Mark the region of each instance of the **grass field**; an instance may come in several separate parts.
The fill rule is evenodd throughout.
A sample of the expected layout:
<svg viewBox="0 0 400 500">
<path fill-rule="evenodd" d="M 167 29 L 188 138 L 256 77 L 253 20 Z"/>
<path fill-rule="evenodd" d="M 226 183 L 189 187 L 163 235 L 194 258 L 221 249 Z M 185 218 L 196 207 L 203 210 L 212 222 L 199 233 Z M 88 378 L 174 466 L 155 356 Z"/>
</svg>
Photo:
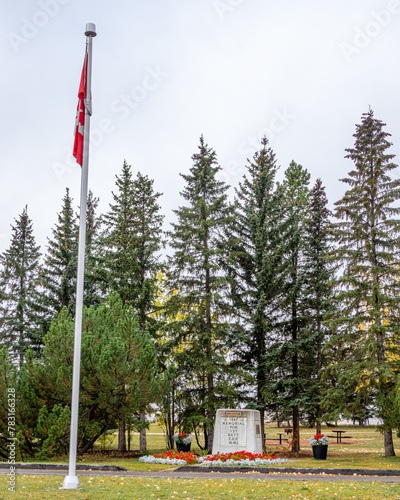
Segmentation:
<svg viewBox="0 0 400 500">
<path fill-rule="evenodd" d="M 282 445 L 267 441 L 267 451 L 271 454 L 275 453 L 289 458 L 290 462 L 281 466 L 286 467 L 314 467 L 343 468 L 382 468 L 393 469 L 400 468 L 400 439 L 393 433 L 396 457 L 384 457 L 383 436 L 372 426 L 367 426 L 363 428 L 356 426 L 340 426 L 336 429 L 344 430 L 350 438 L 338 445 L 335 438 L 330 438 L 327 461 L 320 461 L 312 459 L 312 451 L 308 440 L 314 433 L 313 429 L 301 428 L 301 452 L 297 455 L 291 455 L 287 442 Z M 125 467 L 129 470 L 161 470 L 164 466 L 156 464 L 145 464 L 139 463 L 138 459 L 109 457 L 101 451 L 103 447 L 99 442 L 95 446 L 96 451 L 77 458 L 80 463 L 99 463 L 120 465 Z M 161 452 L 166 450 L 166 442 L 163 430 L 158 424 L 151 424 L 147 436 L 148 453 L 152 454 Z M 271 424 L 266 427 L 266 434 L 277 436 L 282 430 Z M 117 450 L 117 436 L 115 433 L 107 444 L 107 450 Z M 139 434 L 133 434 L 131 440 L 131 450 L 139 450 Z M 191 449 L 202 455 L 207 453 L 198 447 L 194 439 Z M 53 463 L 68 463 L 68 457 L 61 457 L 48 462 Z M 332 429 L 323 426 L 322 432 L 328 435 L 332 435 Z"/>
<path fill-rule="evenodd" d="M 336 438 L 330 438 L 327 460 L 322 462 L 313 459 L 309 439 L 315 433 L 313 429 L 301 428 L 301 453 L 295 456 L 291 456 L 288 443 L 284 443 L 281 447 L 278 443 L 267 440 L 267 451 L 272 454 L 277 453 L 296 460 L 281 466 L 314 467 L 322 466 L 330 468 L 400 468 L 400 438 L 393 434 L 396 456 L 384 458 L 383 435 L 377 431 L 375 426 L 339 426 L 334 430 L 343 430 L 347 432 L 343 435 L 351 436 L 350 440 L 345 438 L 342 443 L 336 444 Z M 162 428 L 157 424 L 151 424 L 147 437 L 148 453 L 153 453 L 165 451 L 166 443 Z M 114 458 L 113 463 L 124 466 L 131 470 L 150 470 L 150 464 L 139 464 L 138 460 L 133 459 L 127 460 Z M 266 427 L 267 437 L 277 437 L 279 432 L 284 431 L 271 424 Z M 132 451 L 139 448 L 139 437 L 136 433 L 132 436 L 131 447 Z M 87 455 L 83 457 L 83 461 L 104 460 L 104 456 L 95 457 Z M 205 451 L 201 450 L 193 440 L 191 450 L 196 451 L 201 455 L 205 455 Z M 117 449 L 117 439 L 115 435 L 113 441 L 109 443 L 108 449 Z M 332 435 L 332 429 L 324 426 L 321 431 L 325 434 Z M 96 449 L 101 449 L 101 445 L 97 445 Z"/>
<path fill-rule="evenodd" d="M 366 426 L 362 427 L 356 426 L 338 426 L 333 429 L 322 425 L 322 432 L 328 435 L 332 435 L 334 430 L 343 430 L 347 433 L 343 435 L 351 436 L 351 439 L 344 439 L 343 446 L 349 446 L 354 447 L 354 444 L 360 444 L 361 440 L 364 448 L 368 450 L 373 449 L 383 451 L 383 435 L 378 432 L 375 426 Z M 165 450 L 166 444 L 164 430 L 158 423 L 152 423 L 147 433 L 147 443 L 149 449 L 161 449 Z M 268 440 L 268 436 L 277 437 L 279 432 L 283 432 L 284 428 L 278 428 L 273 424 L 267 424 L 265 431 L 267 435 L 267 442 L 270 449 L 282 450 L 287 449 L 287 445 L 281 446 Z M 315 434 L 315 430 L 301 427 L 301 448 L 309 448 L 309 438 Z M 139 448 L 139 433 L 131 433 L 131 450 Z M 117 450 L 117 436 L 115 431 L 112 441 L 107 441 L 106 448 L 109 450 Z M 393 436 L 395 445 L 400 451 L 400 440 L 394 432 Z M 98 441 L 95 445 L 95 449 L 102 450 L 102 444 Z M 329 444 L 336 447 L 336 438 L 331 438 Z M 194 439 L 192 443 L 192 448 L 199 449 Z M 204 445 L 203 440 L 199 444 Z"/>
<path fill-rule="evenodd" d="M 6 475 L 1 475 L 0 500 L 11 498 L 18 500 L 46 498 L 102 500 L 111 498 L 144 500 L 171 499 L 187 500 L 202 499 L 265 499 L 274 498 L 285 499 L 289 498 L 350 499 L 400 499 L 400 484 L 374 482 L 318 481 L 317 476 L 315 481 L 293 481 L 285 480 L 275 481 L 262 477 L 256 480 L 241 479 L 239 474 L 237 479 L 231 480 L 216 475 L 215 479 L 192 479 L 122 478 L 117 473 L 113 476 L 80 477 L 81 489 L 74 491 L 59 490 L 65 474 L 58 476 L 42 476 L 16 475 L 16 493 L 7 493 Z M 330 439 L 327 461 L 313 460 L 309 439 L 314 433 L 313 429 L 301 428 L 301 453 L 295 456 L 291 455 L 287 444 L 280 445 L 271 441 L 268 445 L 268 452 L 282 454 L 292 460 L 286 466 L 304 467 L 353 468 L 372 468 L 399 469 L 400 465 L 400 439 L 394 435 L 395 451 L 399 456 L 384 458 L 383 437 L 374 427 L 340 426 L 351 438 L 340 444 L 336 444 L 336 439 Z M 100 451 L 103 445 L 97 444 L 98 453 L 91 453 L 77 459 L 82 463 L 96 463 L 122 465 L 130 470 L 173 470 L 165 465 L 139 463 L 137 459 L 107 457 Z M 148 454 L 166 450 L 166 444 L 163 429 L 156 424 L 152 424 L 147 435 Z M 267 434 L 276 435 L 283 430 L 269 424 L 266 430 Z M 117 449 L 117 438 L 114 434 L 106 445 L 108 449 Z M 131 450 L 139 449 L 139 438 L 137 434 L 132 436 Z M 68 457 L 60 457 L 50 463 L 68 463 Z M 192 450 L 205 454 L 196 444 L 192 442 Z M 322 433 L 332 435 L 332 429 L 323 427 Z"/>
<path fill-rule="evenodd" d="M 337 481 L 333 482 L 313 481 L 273 481 L 266 479 L 257 480 L 216 478 L 210 479 L 171 479 L 104 477 L 80 477 L 81 489 L 70 491 L 58 490 L 62 483 L 63 478 L 59 476 L 17 476 L 16 492 L 4 496 L 0 489 L 0 498 L 12 498 L 16 500 L 35 499 L 74 499 L 97 500 L 121 499 L 146 500 L 172 499 L 187 500 L 209 499 L 222 500 L 226 499 L 247 500 L 255 500 L 275 498 L 284 499 L 294 498 L 301 499 L 350 499 L 377 500 L 386 499 L 391 500 L 400 499 L 400 484 L 392 484 L 373 482 L 352 482 Z"/>
</svg>

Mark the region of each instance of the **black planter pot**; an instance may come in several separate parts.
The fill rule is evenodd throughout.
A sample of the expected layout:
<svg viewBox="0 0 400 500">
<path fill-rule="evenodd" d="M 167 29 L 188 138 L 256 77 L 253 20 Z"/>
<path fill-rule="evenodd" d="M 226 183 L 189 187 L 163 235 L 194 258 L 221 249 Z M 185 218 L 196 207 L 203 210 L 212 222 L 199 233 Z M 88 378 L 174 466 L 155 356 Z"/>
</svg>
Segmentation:
<svg viewBox="0 0 400 500">
<path fill-rule="evenodd" d="M 322 460 L 326 460 L 327 456 L 328 445 L 314 445 L 316 446 L 312 446 L 313 450 L 313 455 L 314 459 Z"/>
<path fill-rule="evenodd" d="M 188 452 L 190 451 L 191 443 L 188 444 L 180 443 L 177 442 L 177 450 L 180 452 Z"/>
</svg>

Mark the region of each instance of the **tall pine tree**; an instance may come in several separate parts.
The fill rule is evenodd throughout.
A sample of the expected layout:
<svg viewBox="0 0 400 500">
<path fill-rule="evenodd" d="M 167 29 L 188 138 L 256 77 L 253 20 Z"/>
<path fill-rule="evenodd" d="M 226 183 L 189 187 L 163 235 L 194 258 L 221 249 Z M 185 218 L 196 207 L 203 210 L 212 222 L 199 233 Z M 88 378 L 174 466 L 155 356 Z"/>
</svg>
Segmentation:
<svg viewBox="0 0 400 500">
<path fill-rule="evenodd" d="M 340 357 L 328 372 L 338 381 L 326 395 L 336 404 L 339 411 L 351 411 L 352 402 L 361 395 L 378 409 L 378 415 L 383 421 L 385 456 L 395 455 L 392 438 L 394 395 L 396 376 L 391 360 L 398 353 L 399 325 L 398 309 L 400 301 L 399 257 L 400 209 L 396 204 L 400 196 L 400 180 L 392 178 L 391 173 L 396 167 L 392 160 L 394 155 L 387 151 L 392 144 L 388 140 L 390 134 L 384 131 L 385 124 L 374 118 L 373 111 L 369 110 L 356 127 L 354 148 L 347 149 L 347 157 L 354 162 L 354 168 L 343 181 L 350 187 L 336 205 L 335 216 L 339 219 L 334 232 L 339 246 L 336 252 L 336 258 L 343 268 L 343 273 L 338 282 L 337 300 L 342 306 L 341 313 L 336 322 L 337 332 L 331 342 L 331 349 L 340 349 Z"/>
<path fill-rule="evenodd" d="M 223 244 L 228 256 L 223 264 L 229 278 L 231 299 L 235 307 L 235 314 L 237 319 L 235 344 L 236 364 L 255 380 L 255 393 L 247 396 L 246 403 L 261 412 L 262 435 L 264 435 L 264 414 L 266 408 L 272 409 L 265 397 L 266 388 L 270 380 L 265 364 L 267 354 L 271 346 L 271 332 L 275 324 L 283 278 L 282 203 L 283 190 L 275 190 L 275 178 L 277 171 L 275 155 L 264 137 L 261 149 L 257 152 L 247 166 L 248 171 L 236 191 L 237 213 L 233 224 L 225 228 L 225 240 Z"/>
<path fill-rule="evenodd" d="M 226 191 L 229 187 L 217 179 L 217 175 L 221 168 L 218 164 L 215 151 L 207 145 L 201 135 L 198 153 L 192 156 L 193 164 L 189 174 L 181 174 L 186 184 L 181 194 L 187 203 L 175 211 L 177 222 L 173 223 L 170 242 L 173 252 L 169 262 L 170 266 L 170 288 L 179 291 L 173 299 L 180 299 L 180 312 L 185 318 L 176 325 L 175 342 L 181 346 L 177 359 L 179 372 L 184 379 L 183 399 L 190 412 L 186 412 L 186 420 L 194 424 L 203 423 L 206 449 L 211 450 L 213 441 L 213 423 L 217 405 L 228 401 L 226 346 L 227 329 L 226 280 L 220 269 L 220 262 L 225 250 L 220 248 L 220 239 L 225 226 L 232 223 L 234 217 L 232 207 L 228 204 Z"/>
<path fill-rule="evenodd" d="M 108 273 L 106 281 L 109 289 L 117 291 L 125 304 L 132 306 L 138 315 L 141 329 L 151 330 L 155 336 L 154 322 L 150 314 L 154 311 L 157 289 L 157 274 L 162 268 L 160 253 L 163 247 L 163 235 L 162 226 L 164 216 L 160 214 L 160 207 L 157 201 L 161 194 L 154 191 L 153 185 L 154 181 L 138 172 L 136 178 L 132 178 L 131 166 L 124 162 L 121 175 L 116 181 L 118 192 L 113 194 L 114 204 L 110 205 L 110 211 L 103 216 L 104 231 L 102 241 L 104 256 L 103 262 Z"/>
<path fill-rule="evenodd" d="M 76 279 L 77 271 L 77 250 L 78 230 L 77 219 L 74 212 L 73 206 L 73 202 L 68 187 L 62 201 L 62 207 L 61 211 L 58 215 L 58 222 L 52 230 L 53 238 L 48 240 L 47 252 L 40 278 L 40 284 L 42 289 L 43 305 L 43 314 L 42 318 L 44 333 L 48 331 L 52 319 L 65 307 L 73 314 L 75 310 Z"/>
<path fill-rule="evenodd" d="M 332 246 L 330 211 L 327 207 L 328 202 L 322 181 L 319 177 L 311 191 L 305 224 L 304 273 L 303 302 L 302 306 L 305 319 L 305 343 L 302 355 L 301 378 L 309 380 L 302 398 L 302 410 L 310 423 L 316 421 L 316 434 L 321 433 L 321 400 L 325 389 L 321 380 L 322 371 L 329 359 L 323 348 L 330 335 L 330 329 L 326 322 L 335 312 L 332 283 L 334 279 L 335 267 L 328 259 Z"/>
<path fill-rule="evenodd" d="M 281 308 L 283 314 L 280 326 L 280 335 L 281 353 L 286 358 L 287 372 L 280 380 L 281 389 L 286 396 L 285 406 L 292 410 L 293 428 L 292 451 L 300 451 L 300 413 L 302 393 L 308 381 L 302 378 L 300 368 L 302 355 L 304 351 L 304 333 L 305 319 L 302 306 L 304 285 L 305 284 L 304 267 L 305 232 L 305 217 L 307 212 L 309 196 L 309 184 L 310 174 L 300 165 L 292 161 L 285 173 L 285 178 L 282 185 L 285 193 L 285 211 L 286 231 L 284 235 L 285 243 L 285 252 L 286 274 L 285 283 L 283 287 L 283 297 Z"/>
<path fill-rule="evenodd" d="M 25 207 L 21 215 L 15 221 L 15 226 L 12 226 L 12 235 L 10 247 L 0 255 L 0 326 L 1 344 L 7 345 L 12 358 L 22 365 L 27 346 L 36 343 L 32 323 L 32 311 L 34 300 L 34 288 L 39 268 L 40 247 L 36 245 L 33 230 L 32 222 L 27 213 L 27 207 Z"/>
<path fill-rule="evenodd" d="M 163 247 L 163 235 L 162 226 L 164 217 L 160 213 L 160 207 L 157 201 L 161 194 L 154 191 L 153 185 L 154 181 L 139 172 L 133 180 L 131 166 L 124 161 L 121 176 L 116 181 L 118 192 L 113 194 L 114 203 L 110 205 L 110 210 L 103 217 L 104 230 L 101 242 L 104 255 L 100 261 L 104 270 L 104 277 L 105 291 L 112 290 L 118 292 L 124 304 L 131 306 L 138 316 L 141 331 L 147 330 L 154 340 L 157 334 L 158 323 L 152 316 L 154 311 L 157 294 L 157 274 L 162 268 L 160 257 L 160 252 Z M 125 423 L 120 419 L 119 450 L 125 450 Z M 141 450 L 146 448 L 145 431 L 141 432 Z M 141 415 L 143 422 L 145 417 L 143 407 Z"/>
<path fill-rule="evenodd" d="M 89 190 L 87 202 L 86 223 L 86 236 L 85 259 L 84 295 L 83 300 L 85 306 L 89 307 L 92 305 L 96 307 L 105 299 L 101 291 L 102 279 L 102 274 L 98 266 L 99 258 L 101 254 L 100 236 L 101 224 L 101 219 L 96 213 L 98 206 L 99 198 L 94 197 L 93 192 Z"/>
</svg>

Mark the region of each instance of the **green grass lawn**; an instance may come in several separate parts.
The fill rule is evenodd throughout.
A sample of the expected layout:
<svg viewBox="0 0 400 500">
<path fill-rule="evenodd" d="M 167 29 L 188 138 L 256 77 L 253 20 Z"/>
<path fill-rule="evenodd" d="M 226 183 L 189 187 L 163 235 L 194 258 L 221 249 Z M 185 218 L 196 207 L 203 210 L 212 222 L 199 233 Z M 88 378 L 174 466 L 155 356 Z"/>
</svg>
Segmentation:
<svg viewBox="0 0 400 500">
<path fill-rule="evenodd" d="M 345 430 L 347 435 L 352 437 L 337 445 L 335 439 L 330 438 L 327 461 L 313 460 L 309 439 L 314 433 L 313 429 L 301 428 L 301 454 L 292 456 L 287 443 L 281 446 L 272 442 L 268 446 L 267 452 L 281 454 L 289 458 L 290 462 L 281 466 L 286 467 L 317 467 L 340 468 L 382 468 L 393 469 L 400 468 L 400 440 L 394 433 L 393 437 L 397 457 L 384 457 L 383 436 L 372 426 L 361 427 L 355 426 L 340 426 L 336 429 Z M 102 446 L 98 443 L 95 447 L 100 453 L 90 453 L 78 458 L 78 462 L 85 463 L 96 463 L 120 465 L 130 470 L 161 470 L 166 466 L 157 464 L 142 464 L 136 459 L 108 457 L 101 453 Z M 153 454 L 166 450 L 166 442 L 163 428 L 157 424 L 151 424 L 147 436 L 148 453 Z M 139 450 L 139 437 L 136 432 L 132 437 L 131 444 L 131 450 Z M 266 429 L 267 434 L 276 434 L 284 431 L 269 423 Z M 107 449 L 117 450 L 117 435 L 115 434 L 108 444 Z M 68 457 L 61 457 L 47 462 L 51 463 L 68 463 Z M 205 455 L 205 451 L 200 449 L 194 441 L 191 450 L 196 451 L 201 455 Z M 328 435 L 332 435 L 332 429 L 323 426 L 322 432 Z"/>
<path fill-rule="evenodd" d="M 0 499 L 13 498 L 17 500 L 46 498 L 99 500 L 112 498 L 145 500 L 170 499 L 188 500 L 201 499 L 264 499 L 277 498 L 281 499 L 292 498 L 304 499 L 308 498 L 331 499 L 383 499 L 400 500 L 400 484 L 395 484 L 376 482 L 318 481 L 317 475 L 314 481 L 273 481 L 264 476 L 256 480 L 241 479 L 239 473 L 237 479 L 229 479 L 221 477 L 194 479 L 122 478 L 116 473 L 112 476 L 80 476 L 81 489 L 72 491 L 59 490 L 65 474 L 61 472 L 59 476 L 39 476 L 17 475 L 15 493 L 7 494 L 6 475 L 1 475 Z M 270 443 L 267 451 L 281 453 L 292 459 L 286 466 L 304 467 L 353 468 L 400 468 L 400 439 L 394 436 L 395 449 L 398 457 L 384 458 L 383 437 L 372 427 L 339 427 L 353 437 L 338 445 L 335 439 L 330 439 L 327 461 L 314 460 L 308 440 L 314 433 L 313 429 L 301 428 L 301 453 L 296 456 L 289 454 L 288 444 L 282 445 Z M 173 470 L 174 467 L 156 464 L 142 464 L 135 459 L 108 457 L 100 452 L 87 454 L 77 459 L 79 463 L 95 463 L 121 465 L 130 470 Z M 167 449 L 163 429 L 156 424 L 152 424 L 147 435 L 148 452 L 152 454 Z M 131 449 L 139 449 L 138 435 L 132 435 Z M 280 430 L 272 425 L 268 425 L 266 434 L 277 434 Z M 107 447 L 114 450 L 117 446 L 117 437 L 115 434 Z M 68 463 L 68 457 L 61 457 L 49 463 Z M 333 430 L 323 427 L 322 433 L 331 435 Z M 192 449 L 205 453 L 193 442 Z"/>
<path fill-rule="evenodd" d="M 29 476 L 17 476 L 16 492 L 5 496 L 0 488 L 0 498 L 12 498 L 16 500 L 37 499 L 75 499 L 96 500 L 115 499 L 152 500 L 169 499 L 184 500 L 211 499 L 222 500 L 226 499 L 249 500 L 255 500 L 276 498 L 283 499 L 293 498 L 302 499 L 361 499 L 365 500 L 400 499 L 400 484 L 396 484 L 372 482 L 351 482 L 337 481 L 333 482 L 313 481 L 273 481 L 266 479 L 230 479 L 217 477 L 212 479 L 186 479 L 126 478 L 116 476 L 110 477 L 80 477 L 81 489 L 66 491 L 58 489 L 62 486 L 63 476 Z"/>
<path fill-rule="evenodd" d="M 321 461 L 312 459 L 312 452 L 309 442 L 310 437 L 314 434 L 314 429 L 302 428 L 300 433 L 301 439 L 301 451 L 298 458 L 295 463 L 289 463 L 282 466 L 311 467 L 316 467 L 321 466 L 331 468 L 389 468 L 400 468 L 400 440 L 394 432 L 393 437 L 396 457 L 384 457 L 383 435 L 377 431 L 375 426 L 367 426 L 363 427 L 355 426 L 339 426 L 334 430 L 343 430 L 347 432 L 343 436 L 350 436 L 350 439 L 344 439 L 341 443 L 337 444 L 335 437 L 329 439 L 329 443 L 327 460 Z M 333 435 L 333 429 L 323 426 L 321 432 L 329 436 Z M 283 451 L 288 449 L 288 445 L 273 447 Z M 273 428 L 269 427 L 267 432 L 272 432 Z"/>
</svg>

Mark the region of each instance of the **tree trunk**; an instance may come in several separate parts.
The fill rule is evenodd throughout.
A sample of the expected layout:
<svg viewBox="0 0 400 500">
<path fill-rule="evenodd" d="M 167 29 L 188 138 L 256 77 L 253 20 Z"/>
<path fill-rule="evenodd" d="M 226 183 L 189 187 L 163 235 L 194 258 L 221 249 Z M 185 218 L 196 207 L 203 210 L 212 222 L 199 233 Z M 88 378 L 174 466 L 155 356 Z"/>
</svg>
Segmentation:
<svg viewBox="0 0 400 500">
<path fill-rule="evenodd" d="M 319 338 L 321 339 L 322 335 L 321 331 L 322 327 L 321 323 L 320 300 L 320 292 L 318 288 L 316 292 L 317 314 L 317 330 L 319 334 Z M 320 407 L 321 393 L 320 398 L 318 404 L 316 412 L 316 434 L 322 434 L 322 426 L 320 420 L 322 412 Z M 320 339 L 317 345 L 317 364 L 318 374 L 320 375 L 322 368 L 322 344 Z M 319 392 L 321 392 L 321 388 L 319 386 Z"/>
<path fill-rule="evenodd" d="M 300 422 L 299 407 L 300 406 L 296 405 L 293 408 L 293 433 L 292 452 L 296 452 L 300 451 Z"/>
<path fill-rule="evenodd" d="M 204 425 L 204 440 L 205 444 L 204 449 L 206 449 L 208 453 L 208 454 L 213 453 L 211 452 L 213 451 L 209 452 L 208 441 L 208 429 L 206 425 Z"/>
<path fill-rule="evenodd" d="M 209 454 L 213 453 L 212 452 L 213 444 L 214 429 L 213 424 L 209 422 L 207 430 L 207 449 Z M 207 385 L 208 385 L 207 389 L 208 397 L 209 401 L 212 400 L 213 394 L 213 382 L 214 382 L 212 373 L 207 374 Z M 210 422 L 213 417 L 212 408 L 209 402 L 207 405 L 207 410 L 206 417 Z M 211 345 L 209 347 L 211 350 Z"/>
<path fill-rule="evenodd" d="M 264 452 L 266 451 L 265 442 L 265 437 L 264 439 L 265 431 L 265 426 L 264 421 L 265 415 L 265 411 L 263 408 L 259 410 L 260 412 L 260 421 L 261 429 L 262 443 L 262 447 Z"/>
<path fill-rule="evenodd" d="M 297 293 L 295 289 L 295 293 L 292 299 L 292 309 L 291 313 L 292 319 L 291 325 L 292 343 L 295 348 L 295 351 L 292 357 L 292 373 L 293 385 L 292 396 L 294 401 L 299 400 L 299 383 L 298 379 L 299 363 L 298 349 L 297 342 L 298 338 L 297 301 Z M 296 452 L 300 451 L 300 419 L 299 406 L 297 403 L 293 408 L 293 432 L 292 451 Z M 295 286 L 298 278 L 297 267 L 298 267 L 297 254 L 295 254 L 293 258 L 293 263 L 292 280 Z"/>
<path fill-rule="evenodd" d="M 127 434 L 128 448 L 127 446 L 128 452 L 131 450 L 131 419 L 128 420 L 127 429 Z"/>
<path fill-rule="evenodd" d="M 83 446 L 79 448 L 78 447 L 77 455 L 80 456 L 88 451 L 102 434 L 107 431 L 108 425 L 108 419 L 105 424 L 101 430 L 100 429 L 99 433 L 94 436 Z"/>
<path fill-rule="evenodd" d="M 140 431 L 140 452 L 146 451 L 147 447 L 146 430 L 147 429 L 143 427 Z M 140 420 L 143 422 L 145 422 L 145 414 L 144 412 L 140 412 Z"/>
<path fill-rule="evenodd" d="M 211 426 L 208 428 L 207 435 L 207 441 L 208 447 L 207 445 L 208 451 L 209 455 L 210 454 L 212 453 L 213 443 L 214 430 L 213 426 Z"/>
<path fill-rule="evenodd" d="M 123 420 L 119 420 L 118 437 L 118 451 L 122 452 L 126 451 L 126 444 L 125 427 L 125 423 Z"/>
<path fill-rule="evenodd" d="M 265 373 L 263 369 L 261 369 L 261 361 L 258 362 L 259 365 L 257 369 L 257 398 L 259 405 L 261 430 L 261 434 L 263 438 L 263 449 L 265 453 L 265 441 L 264 437 L 265 431 L 265 425 L 264 420 L 265 416 L 264 401 L 263 395 L 262 393 L 266 382 L 265 377 Z"/>
<path fill-rule="evenodd" d="M 391 428 L 389 429 L 385 429 L 384 432 L 384 439 L 385 457 L 388 456 L 395 456 L 395 454 L 393 442 L 392 430 Z"/>
<path fill-rule="evenodd" d="M 322 429 L 321 422 L 320 423 L 319 419 L 321 416 L 321 411 L 320 407 L 317 408 L 316 417 L 316 434 L 321 434 Z"/>
<path fill-rule="evenodd" d="M 297 403 L 293 408 L 293 432 L 292 451 L 296 452 L 300 451 L 300 419 L 299 406 Z M 293 355 L 292 362 L 292 373 L 294 384 L 293 391 L 292 395 L 294 400 L 298 400 L 299 396 L 298 377 L 298 357 L 297 352 Z M 292 331 L 293 338 L 293 342 L 296 343 L 297 339 L 297 326 L 296 315 L 295 318 L 295 322 L 294 327 Z"/>
<path fill-rule="evenodd" d="M 206 252 L 205 265 L 205 283 L 206 305 L 206 330 L 207 334 L 206 347 L 206 351 L 207 359 L 211 361 L 211 363 L 208 368 L 207 379 L 207 396 L 208 400 L 206 404 L 206 417 L 211 421 L 214 417 L 215 414 L 214 409 L 214 381 L 212 365 L 213 354 L 212 347 L 212 338 L 211 301 L 210 297 L 211 291 L 211 278 L 208 258 L 208 254 Z M 214 429 L 213 425 L 209 421 L 207 432 L 207 447 L 208 453 L 212 453 Z M 204 247 L 207 252 L 208 250 L 208 240 L 209 236 L 207 229 L 204 239 Z"/>
<path fill-rule="evenodd" d="M 265 390 L 266 384 L 266 374 L 263 365 L 266 350 L 265 343 L 265 333 L 264 331 L 265 319 L 262 312 L 258 312 L 258 318 L 255 330 L 255 334 L 257 345 L 256 363 L 257 375 L 257 397 L 258 407 L 260 412 L 261 434 L 263 438 L 263 449 L 265 453 L 265 440 L 264 438 L 265 430 L 264 417 L 265 419 L 264 396 L 263 391 Z M 277 419 L 279 418 L 277 410 Z M 279 421 L 278 426 L 279 428 Z"/>
<path fill-rule="evenodd" d="M 174 414 L 174 394 L 175 380 L 172 385 L 172 388 L 166 399 L 166 409 L 164 417 L 165 427 L 166 425 L 166 430 L 167 448 L 174 449 L 174 445 L 175 443 L 173 439 L 174 431 L 175 430 L 174 423 L 175 419 Z"/>
<path fill-rule="evenodd" d="M 202 450 L 206 449 L 206 445 L 204 446 L 202 446 L 199 439 L 200 439 L 200 432 L 199 434 L 196 430 L 196 426 L 194 426 L 193 429 L 198 447 Z"/>
</svg>

